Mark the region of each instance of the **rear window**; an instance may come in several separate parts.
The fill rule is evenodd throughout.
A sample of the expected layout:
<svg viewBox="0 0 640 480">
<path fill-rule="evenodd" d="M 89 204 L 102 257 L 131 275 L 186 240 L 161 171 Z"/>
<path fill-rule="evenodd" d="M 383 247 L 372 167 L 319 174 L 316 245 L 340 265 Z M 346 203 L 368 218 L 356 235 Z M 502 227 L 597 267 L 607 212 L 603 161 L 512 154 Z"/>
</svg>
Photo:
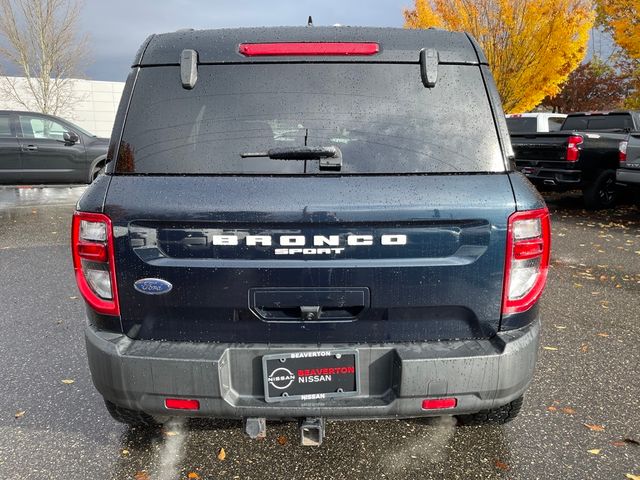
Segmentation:
<svg viewBox="0 0 640 480">
<path fill-rule="evenodd" d="M 559 131 L 561 128 L 564 122 L 564 117 L 550 117 L 548 120 L 548 127 L 550 132 Z"/>
<path fill-rule="evenodd" d="M 567 117 L 563 125 L 563 130 L 605 130 L 623 129 L 633 130 L 633 122 L 630 114 L 622 114 L 620 115 L 591 115 L 583 116 Z"/>
<path fill-rule="evenodd" d="M 537 132 L 537 118 L 533 117 L 512 117 L 507 119 L 507 123 L 508 129 L 510 133 L 520 133 Z"/>
<path fill-rule="evenodd" d="M 193 90 L 182 89 L 179 68 L 174 66 L 145 67 L 140 69 L 126 121 L 116 167 L 116 173 L 166 174 L 309 174 L 318 172 L 318 161 L 274 160 L 267 158 L 240 158 L 243 153 L 265 152 L 272 148 L 311 146 L 336 146 L 342 151 L 343 164 L 340 174 L 504 171 L 505 167 L 491 110 L 478 66 L 440 65 L 437 86 L 430 90 L 422 85 L 419 64 L 292 63 L 274 64 L 199 65 L 197 84 Z"/>
</svg>

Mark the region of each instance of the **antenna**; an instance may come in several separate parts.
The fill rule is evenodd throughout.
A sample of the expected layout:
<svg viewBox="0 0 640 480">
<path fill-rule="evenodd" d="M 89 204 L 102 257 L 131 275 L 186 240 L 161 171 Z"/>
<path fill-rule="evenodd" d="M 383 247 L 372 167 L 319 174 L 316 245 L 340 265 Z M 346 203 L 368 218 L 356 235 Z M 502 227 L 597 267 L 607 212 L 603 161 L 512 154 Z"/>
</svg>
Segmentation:
<svg viewBox="0 0 640 480">
<path fill-rule="evenodd" d="M 309 17 L 308 15 L 308 21 L 307 25 L 308 27 L 312 27 L 313 26 L 313 22 L 311 14 Z"/>
</svg>

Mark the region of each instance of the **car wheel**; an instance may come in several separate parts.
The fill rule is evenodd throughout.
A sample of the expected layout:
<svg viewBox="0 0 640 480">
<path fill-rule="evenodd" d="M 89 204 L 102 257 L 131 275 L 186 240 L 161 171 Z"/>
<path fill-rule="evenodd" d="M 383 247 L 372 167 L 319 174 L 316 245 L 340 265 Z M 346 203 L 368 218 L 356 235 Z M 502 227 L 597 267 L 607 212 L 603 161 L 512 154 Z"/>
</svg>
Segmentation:
<svg viewBox="0 0 640 480">
<path fill-rule="evenodd" d="M 458 425 L 466 426 L 483 425 L 503 425 L 513 420 L 519 413 L 523 404 L 524 397 L 521 396 L 508 404 L 494 409 L 483 410 L 474 414 L 458 415 L 457 417 Z"/>
<path fill-rule="evenodd" d="M 93 182 L 99 174 L 103 172 L 105 166 L 103 163 L 99 163 L 101 164 L 96 165 L 93 170 L 91 176 L 91 182 Z"/>
<path fill-rule="evenodd" d="M 618 192 L 617 194 L 615 171 L 613 170 L 605 170 L 598 175 L 592 184 L 583 190 L 583 194 L 586 207 L 590 209 L 595 209 L 612 208 L 616 204 Z"/>
<path fill-rule="evenodd" d="M 105 399 L 105 404 L 107 409 L 110 414 L 116 421 L 132 426 L 143 426 L 148 427 L 157 426 L 158 422 L 151 416 L 146 413 L 121 407 Z"/>
</svg>

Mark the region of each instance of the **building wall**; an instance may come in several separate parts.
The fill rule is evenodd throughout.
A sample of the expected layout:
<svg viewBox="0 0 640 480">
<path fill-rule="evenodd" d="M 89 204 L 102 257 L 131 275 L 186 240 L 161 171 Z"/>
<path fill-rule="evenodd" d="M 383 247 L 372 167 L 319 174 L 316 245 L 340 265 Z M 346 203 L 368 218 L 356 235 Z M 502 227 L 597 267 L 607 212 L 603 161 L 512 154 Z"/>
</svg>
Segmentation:
<svg viewBox="0 0 640 480">
<path fill-rule="evenodd" d="M 67 111 L 58 115 L 100 137 L 109 137 L 111 132 L 116 112 L 124 86 L 124 82 L 113 82 L 73 79 L 73 93 L 75 100 L 72 106 Z M 21 105 L 4 96 L 0 96 L 0 109 L 15 110 L 26 110 Z M 27 90 L 21 84 L 25 83 L 24 79 L 11 77 L 11 80 L 15 80 L 23 98 L 28 98 Z"/>
</svg>

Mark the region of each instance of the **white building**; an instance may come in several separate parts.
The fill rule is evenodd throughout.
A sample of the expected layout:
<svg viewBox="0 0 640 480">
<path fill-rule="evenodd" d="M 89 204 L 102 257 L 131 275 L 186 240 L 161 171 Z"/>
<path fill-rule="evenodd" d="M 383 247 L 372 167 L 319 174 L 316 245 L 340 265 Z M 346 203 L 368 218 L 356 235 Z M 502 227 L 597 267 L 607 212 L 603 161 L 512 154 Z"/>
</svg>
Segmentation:
<svg viewBox="0 0 640 480">
<path fill-rule="evenodd" d="M 110 136 L 117 109 L 124 86 L 124 82 L 113 82 L 73 79 L 73 95 L 77 99 L 65 114 L 58 115 L 75 124 L 76 124 L 94 134 L 103 137 Z M 4 96 L 0 96 L 0 110 L 25 110 L 25 107 Z M 20 85 L 25 83 L 24 78 L 10 77 L 9 81 L 15 81 L 17 88 L 22 91 L 21 98 L 27 96 L 28 90 Z"/>
</svg>

